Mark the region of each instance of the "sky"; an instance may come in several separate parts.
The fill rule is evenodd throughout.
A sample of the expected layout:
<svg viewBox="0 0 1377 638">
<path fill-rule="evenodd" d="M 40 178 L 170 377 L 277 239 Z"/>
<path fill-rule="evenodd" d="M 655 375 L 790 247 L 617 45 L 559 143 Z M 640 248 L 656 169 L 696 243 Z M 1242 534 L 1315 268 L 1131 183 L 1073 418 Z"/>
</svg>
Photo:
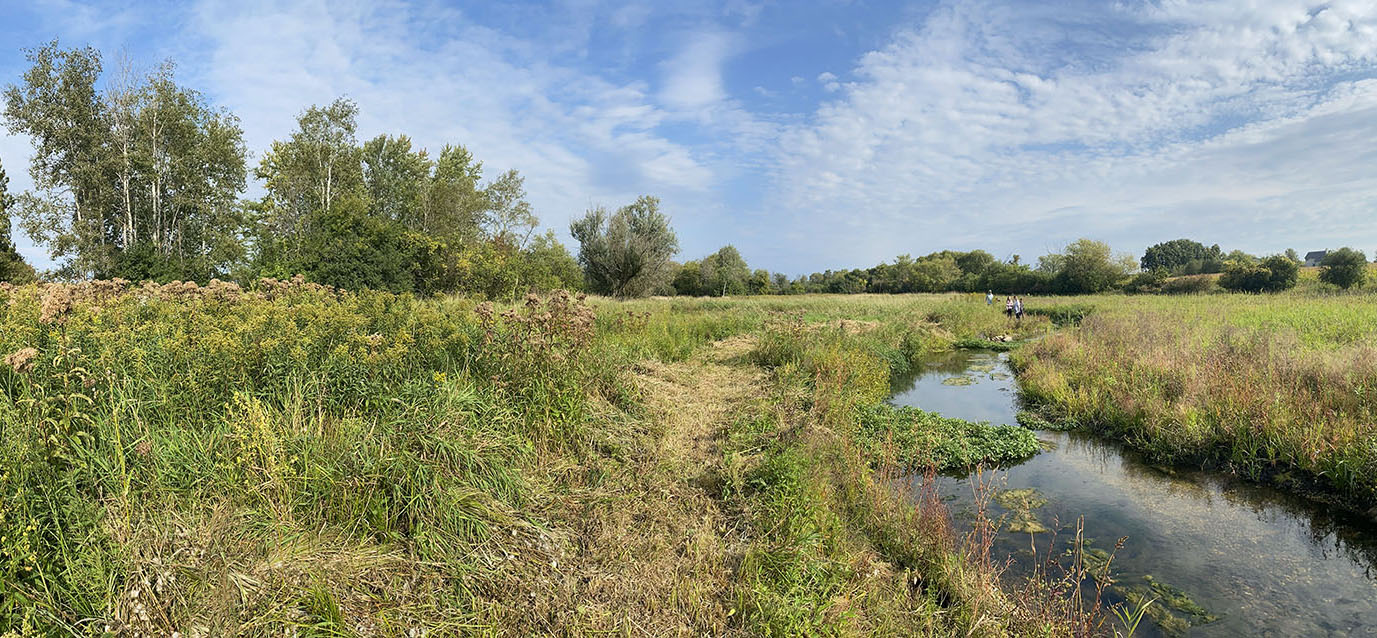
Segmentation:
<svg viewBox="0 0 1377 638">
<path fill-rule="evenodd" d="M 487 176 L 517 168 L 541 223 L 567 237 L 568 222 L 596 204 L 616 208 L 643 194 L 658 195 L 680 238 L 682 260 L 695 259 L 733 243 L 753 267 L 793 274 L 873 265 L 900 255 L 982 248 L 1005 260 L 1019 254 L 1026 262 L 1084 236 L 1136 255 L 1153 243 L 1184 237 L 1259 254 L 1352 246 L 1374 253 L 1377 236 L 1377 2 L 1122 0 L 891 2 L 858 0 L 450 2 L 197 0 L 100 3 L 65 0 L 0 1 L 0 85 L 18 82 L 26 66 L 23 49 L 57 38 L 63 46 L 95 46 L 110 63 L 124 55 L 140 67 L 174 59 L 179 81 L 240 117 L 254 166 L 272 140 L 288 137 L 301 110 L 345 95 L 359 104 L 359 139 L 402 133 L 435 153 L 446 143 L 464 144 L 484 163 Z M 28 188 L 29 141 L 0 129 L 0 157 L 15 193 Z M 43 249 L 15 232 L 21 252 L 40 268 L 52 266 Z"/>
</svg>

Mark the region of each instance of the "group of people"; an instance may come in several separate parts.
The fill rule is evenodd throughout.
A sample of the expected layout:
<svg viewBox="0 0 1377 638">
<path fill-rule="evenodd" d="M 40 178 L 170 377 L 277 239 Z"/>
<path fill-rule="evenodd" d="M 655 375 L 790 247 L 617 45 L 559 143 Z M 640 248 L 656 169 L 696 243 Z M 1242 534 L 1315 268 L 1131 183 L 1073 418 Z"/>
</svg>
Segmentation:
<svg viewBox="0 0 1377 638">
<path fill-rule="evenodd" d="M 1007 296 L 1005 306 L 1005 315 L 1011 318 L 1021 321 L 1024 314 L 1024 307 L 1022 297 L 1014 296 Z M 987 291 L 987 305 L 993 305 L 995 297 L 992 291 Z"/>
</svg>

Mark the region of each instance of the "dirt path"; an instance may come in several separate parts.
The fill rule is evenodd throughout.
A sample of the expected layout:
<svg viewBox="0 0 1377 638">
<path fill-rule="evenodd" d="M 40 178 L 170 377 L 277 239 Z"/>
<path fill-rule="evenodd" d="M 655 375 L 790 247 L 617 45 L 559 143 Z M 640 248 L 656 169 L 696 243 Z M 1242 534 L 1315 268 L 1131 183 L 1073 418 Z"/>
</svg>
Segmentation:
<svg viewBox="0 0 1377 638">
<path fill-rule="evenodd" d="M 572 634 L 587 630 L 613 631 L 618 635 L 728 636 L 735 572 L 744 548 L 736 524 L 720 504 L 721 440 L 725 428 L 760 394 L 763 377 L 758 368 L 738 362 L 754 342 L 748 337 L 736 337 L 711 344 L 688 361 L 674 363 L 642 362 L 635 373 L 646 404 L 647 453 L 625 469 L 636 476 L 628 481 L 634 487 L 589 512 L 582 531 L 580 607 L 576 615 L 582 628 L 568 628 Z"/>
</svg>

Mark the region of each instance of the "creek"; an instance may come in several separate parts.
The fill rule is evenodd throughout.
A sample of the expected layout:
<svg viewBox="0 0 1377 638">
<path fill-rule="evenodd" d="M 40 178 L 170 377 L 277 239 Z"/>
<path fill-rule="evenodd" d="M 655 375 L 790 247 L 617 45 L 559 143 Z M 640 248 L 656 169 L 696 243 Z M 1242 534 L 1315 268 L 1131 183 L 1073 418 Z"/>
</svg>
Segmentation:
<svg viewBox="0 0 1377 638">
<path fill-rule="evenodd" d="M 981 481 L 1006 492 L 990 500 L 987 516 L 1004 521 L 991 549 L 996 563 L 1010 560 L 1009 577 L 1025 575 L 1050 552 L 1063 561 L 1074 543 L 1077 520 L 1083 518 L 1087 565 L 1113 551 L 1117 539 L 1127 537 L 1109 565 L 1114 584 L 1104 594 L 1106 604 L 1156 597 L 1136 636 L 1205 637 L 1377 636 L 1377 524 L 1365 518 L 1217 472 L 1157 466 L 1115 443 L 1081 433 L 1038 431 L 1046 450 L 1018 465 L 984 473 Z M 1013 425 L 1019 407 L 1016 384 L 1004 354 L 980 351 L 958 351 L 926 362 L 906 378 L 896 380 L 890 402 L 974 421 Z M 934 487 L 947 505 L 957 531 L 968 530 L 977 517 L 972 476 L 938 476 Z M 922 475 L 904 478 L 913 495 L 922 488 Z M 1093 597 L 1094 585 L 1088 578 L 1084 589 Z"/>
</svg>

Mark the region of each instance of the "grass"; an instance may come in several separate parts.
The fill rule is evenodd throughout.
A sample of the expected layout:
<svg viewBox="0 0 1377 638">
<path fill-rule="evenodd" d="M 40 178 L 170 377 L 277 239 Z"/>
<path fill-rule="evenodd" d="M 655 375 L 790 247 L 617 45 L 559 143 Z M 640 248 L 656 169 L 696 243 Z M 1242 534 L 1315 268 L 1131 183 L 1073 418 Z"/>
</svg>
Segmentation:
<svg viewBox="0 0 1377 638">
<path fill-rule="evenodd" d="M 1098 309 L 1075 329 L 1050 336 L 1013 354 L 1024 394 L 1042 405 L 1046 413 L 1123 440 L 1159 461 L 1222 466 L 1247 476 L 1337 500 L 1363 511 L 1377 505 L 1377 407 L 1371 396 L 1377 388 L 1377 306 L 1369 293 L 1315 294 L 1302 291 L 1278 295 L 1211 295 L 1184 297 L 1102 297 L 1092 301 Z"/>
<path fill-rule="evenodd" d="M 1043 316 L 1014 325 L 976 299 L 950 296 L 844 296 L 618 302 L 556 295 L 498 307 L 458 298 L 425 300 L 374 292 L 348 293 L 294 281 L 265 281 L 248 291 L 229 284 L 132 287 L 115 281 L 0 289 L 0 468 L 0 635 L 366 636 L 461 635 L 1060 635 L 1074 614 L 1053 602 L 1024 600 L 1001 589 L 997 570 L 958 539 L 935 500 L 914 506 L 895 490 L 894 462 L 901 454 L 911 465 L 968 464 L 1016 453 L 1013 432 L 880 407 L 892 376 L 963 338 L 1041 336 L 1053 325 Z"/>
</svg>

